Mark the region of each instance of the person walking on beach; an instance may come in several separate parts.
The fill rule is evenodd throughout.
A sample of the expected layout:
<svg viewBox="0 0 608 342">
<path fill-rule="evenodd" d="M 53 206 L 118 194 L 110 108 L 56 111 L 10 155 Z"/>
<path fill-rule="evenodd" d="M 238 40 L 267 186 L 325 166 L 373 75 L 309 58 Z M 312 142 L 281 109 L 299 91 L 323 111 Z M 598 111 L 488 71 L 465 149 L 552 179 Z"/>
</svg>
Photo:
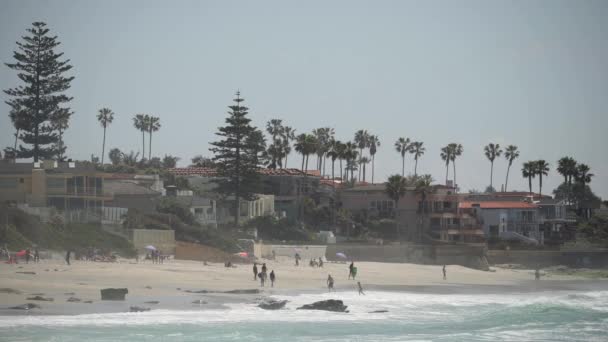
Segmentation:
<svg viewBox="0 0 608 342">
<path fill-rule="evenodd" d="M 253 268 L 254 280 L 255 281 L 257 280 L 258 272 L 257 263 L 254 262 Z"/>
<path fill-rule="evenodd" d="M 297 252 L 295 255 L 295 266 L 299 266 L 300 256 Z"/>
<path fill-rule="evenodd" d="M 69 250 L 68 249 L 66 255 L 65 260 L 68 266 L 69 264 L 70 266 L 70 257 L 71 251 Z"/>
<path fill-rule="evenodd" d="M 259 278 L 261 283 L 261 287 L 264 287 L 265 282 L 267 275 L 265 272 L 261 272 L 261 274 L 260 272 L 258 276 Z"/>
<path fill-rule="evenodd" d="M 267 267 L 265 263 L 264 262 L 261 269 L 262 271 L 262 273 L 266 274 L 267 272 Z"/>
<path fill-rule="evenodd" d="M 334 280 L 330 274 L 329 273 L 327 280 L 327 285 L 329 292 L 333 292 L 332 291 L 334 288 Z"/>
<path fill-rule="evenodd" d="M 349 266 L 349 272 L 348 279 L 350 279 L 351 278 L 353 274 L 354 263 L 352 260 L 351 263 Z"/>
<path fill-rule="evenodd" d="M 38 248 L 35 248 L 34 253 L 34 262 L 39 263 L 40 259 L 39 255 L 39 251 Z"/>
<path fill-rule="evenodd" d="M 26 250 L 25 256 L 26 264 L 30 263 L 29 262 L 30 258 L 30 253 L 31 253 L 29 248 L 27 249 Z"/>
<path fill-rule="evenodd" d="M 447 279 L 447 275 L 446 266 L 445 264 L 442 269 L 443 275 L 443 280 L 446 280 Z"/>
<path fill-rule="evenodd" d="M 270 273 L 269 278 L 271 282 L 271 287 L 274 287 L 274 284 L 276 277 L 273 269 Z"/>
<path fill-rule="evenodd" d="M 360 282 L 357 282 L 358 287 L 359 295 L 365 295 L 365 293 L 363 291 L 362 286 Z"/>
<path fill-rule="evenodd" d="M 323 268 L 323 261 L 321 257 L 319 257 L 318 267 L 319 266 L 321 268 Z"/>
</svg>

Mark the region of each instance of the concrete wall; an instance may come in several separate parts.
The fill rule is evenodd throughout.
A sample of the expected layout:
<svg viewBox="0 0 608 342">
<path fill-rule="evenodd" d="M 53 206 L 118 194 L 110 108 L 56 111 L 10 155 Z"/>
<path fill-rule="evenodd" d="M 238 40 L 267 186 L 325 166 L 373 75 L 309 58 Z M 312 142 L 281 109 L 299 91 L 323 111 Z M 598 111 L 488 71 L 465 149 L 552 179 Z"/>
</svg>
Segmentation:
<svg viewBox="0 0 608 342">
<path fill-rule="evenodd" d="M 134 229 L 129 232 L 130 238 L 135 248 L 142 254 L 146 253 L 145 246 L 151 245 L 162 251 L 163 254 L 174 254 L 176 249 L 175 234 L 174 230 L 163 230 L 141 229 Z"/>
<path fill-rule="evenodd" d="M 233 263 L 240 263 L 249 262 L 248 260 L 209 246 L 178 241 L 176 245 L 175 259 L 188 260 L 222 263 L 229 261 Z"/>
<path fill-rule="evenodd" d="M 411 245 L 407 244 L 399 245 L 363 245 L 343 244 L 327 245 L 327 259 L 334 261 L 344 261 L 345 259 L 336 256 L 337 253 L 344 253 L 348 260 L 360 261 L 383 262 L 412 263 L 418 263 L 427 264 L 434 263 L 433 252 L 433 246 L 429 245 Z"/>
<path fill-rule="evenodd" d="M 260 243 L 254 243 L 254 256 L 257 258 L 271 258 L 273 249 L 275 252 L 276 256 L 294 257 L 296 252 L 298 253 L 304 262 L 312 258 L 317 259 L 320 257 L 324 258 L 326 255 L 327 246 L 323 245 L 275 245 Z"/>
<path fill-rule="evenodd" d="M 535 250 L 537 251 L 490 250 L 488 253 L 488 260 L 490 264 L 521 264 L 530 267 L 544 267 L 554 265 L 564 265 L 572 267 L 601 267 L 603 268 L 608 267 L 608 251 L 545 251 Z"/>
</svg>

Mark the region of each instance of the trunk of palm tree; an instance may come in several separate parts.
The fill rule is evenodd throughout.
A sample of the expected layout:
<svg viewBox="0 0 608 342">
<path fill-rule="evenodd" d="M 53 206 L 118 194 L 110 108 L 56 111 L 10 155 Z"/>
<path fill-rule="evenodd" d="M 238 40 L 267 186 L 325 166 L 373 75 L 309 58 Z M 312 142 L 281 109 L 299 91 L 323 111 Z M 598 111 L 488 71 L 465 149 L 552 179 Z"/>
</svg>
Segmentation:
<svg viewBox="0 0 608 342">
<path fill-rule="evenodd" d="M 453 177 L 454 182 L 453 186 L 456 187 L 456 168 L 455 161 L 456 160 L 452 161 L 453 167 Z"/>
<path fill-rule="evenodd" d="M 101 161 L 101 165 L 105 164 L 104 163 L 105 150 L 106 132 L 106 127 L 104 126 L 103 140 L 102 147 Z"/>
<path fill-rule="evenodd" d="M 374 184 L 374 179 L 375 163 L 375 155 L 376 154 L 372 155 L 372 178 L 371 183 Z"/>
<path fill-rule="evenodd" d="M 149 134 L 149 156 L 148 160 L 152 159 L 151 158 L 151 149 L 152 135 L 152 131 L 150 131 Z"/>
<path fill-rule="evenodd" d="M 235 225 L 237 228 L 239 224 L 240 212 L 240 198 L 237 193 L 235 200 Z"/>
<path fill-rule="evenodd" d="M 491 161 L 491 176 L 490 187 L 493 188 L 493 161 Z"/>
<path fill-rule="evenodd" d="M 306 155 L 306 166 L 305 171 L 307 174 L 308 169 L 309 155 Z"/>
<path fill-rule="evenodd" d="M 335 186 L 335 182 L 333 181 L 335 181 L 334 174 L 334 167 L 335 161 L 336 160 L 332 159 L 332 186 Z"/>
<path fill-rule="evenodd" d="M 284 161 L 283 168 L 287 168 L 287 159 L 288 155 L 286 154 L 284 159 L 285 159 Z"/>
<path fill-rule="evenodd" d="M 446 163 L 446 172 L 445 183 L 447 186 L 448 179 L 449 163 Z"/>
<path fill-rule="evenodd" d="M 367 181 L 366 180 L 366 164 L 363 164 L 363 168 L 362 172 L 363 182 Z"/>
<path fill-rule="evenodd" d="M 342 160 L 343 159 L 339 158 L 340 174 L 341 179 L 343 179 L 343 171 Z"/>
<path fill-rule="evenodd" d="M 417 177 L 417 165 L 418 159 L 416 156 L 415 161 L 415 172 L 414 176 Z"/>
<path fill-rule="evenodd" d="M 145 136 L 144 132 L 146 131 L 142 130 L 141 133 L 142 131 L 142 160 L 145 159 Z"/>
<path fill-rule="evenodd" d="M 362 153 L 363 149 L 361 147 L 359 155 L 359 165 L 361 164 L 360 161 L 361 163 L 361 158 L 363 157 Z M 358 172 L 358 179 L 360 182 L 361 178 L 361 167 L 359 167 Z"/>
<path fill-rule="evenodd" d="M 14 149 L 16 152 L 16 149 L 18 141 L 18 137 L 20 130 L 21 129 L 17 129 L 15 134 Z"/>
<path fill-rule="evenodd" d="M 304 169 L 305 159 L 305 154 L 302 154 L 302 163 L 301 170 L 303 173 Z"/>
<path fill-rule="evenodd" d="M 532 177 L 530 176 L 528 177 L 529 181 L 529 191 L 532 196 Z"/>
<path fill-rule="evenodd" d="M 402 177 L 404 177 L 404 175 L 405 161 L 404 154 L 402 154 L 402 155 Z"/>
<path fill-rule="evenodd" d="M 507 192 L 508 181 L 510 168 L 512 163 L 510 162 L 509 162 L 507 171 L 506 176 L 504 191 L 505 192 Z"/>
<path fill-rule="evenodd" d="M 542 173 L 539 173 L 539 195 L 542 196 L 542 175 L 543 177 Z"/>
</svg>

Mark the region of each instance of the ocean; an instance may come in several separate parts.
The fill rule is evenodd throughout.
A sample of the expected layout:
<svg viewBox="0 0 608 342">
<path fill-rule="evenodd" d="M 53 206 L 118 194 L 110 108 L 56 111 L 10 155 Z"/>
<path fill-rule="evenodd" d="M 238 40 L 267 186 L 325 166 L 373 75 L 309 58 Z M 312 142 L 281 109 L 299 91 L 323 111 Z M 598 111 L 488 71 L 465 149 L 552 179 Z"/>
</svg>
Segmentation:
<svg viewBox="0 0 608 342">
<path fill-rule="evenodd" d="M 352 341 L 608 341 L 608 291 L 565 291 L 491 294 L 433 294 L 398 292 L 369 292 L 361 297 L 355 292 L 343 292 L 319 294 L 282 295 L 273 297 L 290 301 L 284 310 L 266 311 L 249 303 L 229 304 L 227 309 L 194 311 L 155 310 L 143 313 L 92 314 L 67 316 L 0 316 L 0 340 L 5 341 L 205 341 L 303 341 L 307 342 Z M 349 313 L 295 310 L 297 306 L 325 299 L 341 299 L 349 308 Z M 389 310 L 385 313 L 369 313 L 377 310 Z"/>
</svg>

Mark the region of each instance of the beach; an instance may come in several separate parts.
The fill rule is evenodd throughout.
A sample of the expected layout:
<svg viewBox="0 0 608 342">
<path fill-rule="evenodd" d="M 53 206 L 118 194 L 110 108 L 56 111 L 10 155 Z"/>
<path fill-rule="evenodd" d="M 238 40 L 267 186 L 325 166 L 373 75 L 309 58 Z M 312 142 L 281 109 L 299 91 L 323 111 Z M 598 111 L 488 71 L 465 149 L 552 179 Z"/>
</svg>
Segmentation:
<svg viewBox="0 0 608 342">
<path fill-rule="evenodd" d="M 172 309 L 213 308 L 228 303 L 253 300 L 260 297 L 282 294 L 322 293 L 326 291 L 326 280 L 329 273 L 334 278 L 336 291 L 356 291 L 356 282 L 348 279 L 348 263 L 325 263 L 323 268 L 311 267 L 306 264 L 296 267 L 291 258 L 281 258 L 275 261 L 265 260 L 269 272 L 273 269 L 278 277 L 274 288 L 268 283 L 262 288 L 259 281 L 253 281 L 252 264 L 238 264 L 228 269 L 223 264 L 181 260 L 169 260 L 162 264 L 122 259 L 114 263 L 75 261 L 69 266 L 60 260 L 43 260 L 39 263 L 0 264 L 0 301 L 2 314 L 19 314 L 19 310 L 9 310 L 8 307 L 29 303 L 39 304 L 42 308 L 29 311 L 41 314 L 75 314 L 105 312 L 124 312 L 134 305 L 157 309 Z M 574 289 L 591 284 L 603 284 L 568 275 L 545 275 L 541 281 L 534 281 L 534 271 L 496 268 L 489 272 L 476 270 L 456 265 L 447 265 L 447 280 L 442 279 L 442 266 L 392 263 L 357 262 L 358 273 L 357 278 L 366 290 L 399 291 L 439 293 L 483 293 L 509 291 L 530 291 L 546 289 Z M 128 288 L 127 301 L 100 301 L 100 291 L 104 288 Z M 50 301 L 35 301 L 26 299 L 36 296 L 54 299 Z M 249 290 L 242 293 L 222 293 L 233 290 Z M 203 300 L 206 304 L 192 305 L 196 300 Z M 69 297 L 79 301 L 68 302 Z"/>
</svg>

